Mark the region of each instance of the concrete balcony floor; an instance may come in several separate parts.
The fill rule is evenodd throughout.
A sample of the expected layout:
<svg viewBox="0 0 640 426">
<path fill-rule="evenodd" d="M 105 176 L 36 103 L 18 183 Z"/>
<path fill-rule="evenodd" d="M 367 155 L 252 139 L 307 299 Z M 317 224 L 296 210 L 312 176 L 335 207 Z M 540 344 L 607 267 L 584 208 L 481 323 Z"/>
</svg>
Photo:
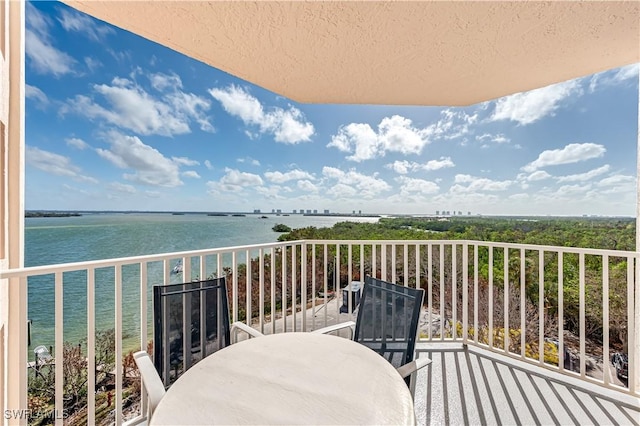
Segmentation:
<svg viewBox="0 0 640 426">
<path fill-rule="evenodd" d="M 420 371 L 416 379 L 415 400 L 417 425 L 533 425 L 568 424 L 585 425 L 589 424 L 606 425 L 640 425 L 640 401 L 630 395 L 608 389 L 568 375 L 559 373 L 471 345 L 464 347 L 458 343 L 418 343 L 417 348 L 418 356 L 431 358 L 432 363 Z"/>
</svg>

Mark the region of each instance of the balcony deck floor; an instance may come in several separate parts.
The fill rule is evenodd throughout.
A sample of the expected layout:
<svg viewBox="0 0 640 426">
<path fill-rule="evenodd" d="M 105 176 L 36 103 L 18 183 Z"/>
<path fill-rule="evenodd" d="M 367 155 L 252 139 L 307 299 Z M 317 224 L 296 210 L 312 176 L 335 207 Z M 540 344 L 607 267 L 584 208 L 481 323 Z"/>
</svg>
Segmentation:
<svg viewBox="0 0 640 426">
<path fill-rule="evenodd" d="M 580 425 L 593 424 L 640 425 L 640 401 L 630 395 L 600 386 L 471 345 L 467 347 L 453 343 L 419 343 L 417 347 L 418 357 L 429 357 L 433 362 L 419 372 L 416 379 L 415 400 L 417 425 L 492 425 L 575 424 Z"/>
</svg>

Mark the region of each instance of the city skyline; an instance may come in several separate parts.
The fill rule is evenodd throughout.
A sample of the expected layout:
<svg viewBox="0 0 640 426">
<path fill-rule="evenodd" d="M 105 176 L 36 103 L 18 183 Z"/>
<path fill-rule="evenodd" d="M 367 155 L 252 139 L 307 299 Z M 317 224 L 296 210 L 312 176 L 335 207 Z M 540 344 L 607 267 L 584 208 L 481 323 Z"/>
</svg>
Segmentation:
<svg viewBox="0 0 640 426">
<path fill-rule="evenodd" d="M 26 208 L 30 210 L 250 211 L 277 208 L 292 211 L 301 207 L 347 213 L 354 210 L 375 214 L 432 214 L 455 205 L 457 211 L 486 215 L 588 215 L 635 216 L 638 101 L 638 68 L 637 64 L 462 108 L 299 104 L 81 13 L 58 2 L 26 3 Z"/>
</svg>

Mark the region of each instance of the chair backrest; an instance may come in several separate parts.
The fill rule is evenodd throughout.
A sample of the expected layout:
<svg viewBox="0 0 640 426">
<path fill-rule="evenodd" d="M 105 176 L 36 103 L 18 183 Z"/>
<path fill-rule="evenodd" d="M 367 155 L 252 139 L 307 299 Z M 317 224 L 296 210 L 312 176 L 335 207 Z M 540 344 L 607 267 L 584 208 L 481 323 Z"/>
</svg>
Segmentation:
<svg viewBox="0 0 640 426">
<path fill-rule="evenodd" d="M 149 417 L 151 417 L 156 407 L 165 394 L 165 387 L 152 362 L 146 351 L 139 351 L 134 354 L 134 359 L 140 373 L 142 384 L 148 396 Z"/>
<path fill-rule="evenodd" d="M 419 323 L 419 319 L 424 296 L 424 290 L 405 287 L 367 276 L 358 308 L 354 336 L 354 340 L 372 349 L 380 354 L 396 368 L 413 361 Z"/>
<path fill-rule="evenodd" d="M 154 320 L 154 364 L 165 386 L 169 386 L 183 373 L 198 361 L 230 344 L 230 324 L 227 291 L 225 277 L 188 283 L 153 286 Z"/>
</svg>

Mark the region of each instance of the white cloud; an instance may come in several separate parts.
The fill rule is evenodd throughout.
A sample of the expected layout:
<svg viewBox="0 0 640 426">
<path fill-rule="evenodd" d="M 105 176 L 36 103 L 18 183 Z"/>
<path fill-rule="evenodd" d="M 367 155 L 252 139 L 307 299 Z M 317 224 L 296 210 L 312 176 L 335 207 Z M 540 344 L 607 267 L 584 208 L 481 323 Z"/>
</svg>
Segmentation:
<svg viewBox="0 0 640 426">
<path fill-rule="evenodd" d="M 522 167 L 522 171 L 531 172 L 547 166 L 554 165 L 570 164 L 590 159 L 602 157 L 607 149 L 602 145 L 591 143 L 575 143 L 567 145 L 561 149 L 543 151 L 536 160 Z"/>
<path fill-rule="evenodd" d="M 582 182 L 590 180 L 605 173 L 609 171 L 610 167 L 609 165 L 604 165 L 604 166 L 591 170 L 585 173 L 562 176 L 557 177 L 558 183 L 569 182 Z"/>
<path fill-rule="evenodd" d="M 469 126 L 477 122 L 477 114 L 470 115 L 462 111 L 446 110 L 441 111 L 441 118 L 435 123 L 423 128 L 415 127 L 410 119 L 397 115 L 383 118 L 375 131 L 368 123 L 353 123 L 340 127 L 337 134 L 333 136 L 327 147 L 334 147 L 341 151 L 352 154 L 345 159 L 358 162 L 385 156 L 387 152 L 396 152 L 405 155 L 420 154 L 426 145 L 437 139 L 454 139 L 470 132 Z"/>
<path fill-rule="evenodd" d="M 398 152 L 404 154 L 420 154 L 425 145 L 429 143 L 429 133 L 424 129 L 414 127 L 411 120 L 397 115 L 386 117 L 379 123 L 377 132 L 367 124 L 359 123 L 352 123 L 340 128 L 327 147 L 334 147 L 343 152 L 354 153 L 346 159 L 358 162 L 384 156 L 388 152 Z"/>
<path fill-rule="evenodd" d="M 438 160 L 431 160 L 426 163 L 424 168 L 427 170 L 432 171 L 441 169 L 454 167 L 455 165 L 451 159 L 450 157 L 440 157 L 440 159 Z"/>
<path fill-rule="evenodd" d="M 60 9 L 60 16 L 58 19 L 66 31 L 77 32 L 85 35 L 90 39 L 96 41 L 103 41 L 106 36 L 111 34 L 115 34 L 114 30 L 106 25 L 101 24 L 96 20 L 91 18 L 87 15 L 78 12 L 65 9 Z"/>
<path fill-rule="evenodd" d="M 481 135 L 476 135 L 475 139 L 480 142 L 483 143 L 482 147 L 488 147 L 490 142 L 497 144 L 505 144 L 510 142 L 510 139 L 505 136 L 505 135 L 501 133 L 493 135 L 489 133 L 485 133 Z"/>
<path fill-rule="evenodd" d="M 421 179 L 416 179 L 403 176 L 400 176 L 395 179 L 400 185 L 400 196 L 407 196 L 413 194 L 427 195 L 434 194 L 438 192 L 440 188 L 436 183 L 429 181 Z"/>
<path fill-rule="evenodd" d="M 174 162 L 180 165 L 189 166 L 195 166 L 201 164 L 196 160 L 190 159 L 186 157 L 175 157 L 175 156 L 171 158 Z"/>
<path fill-rule="evenodd" d="M 353 168 L 346 172 L 336 168 L 325 166 L 322 171 L 324 177 L 329 180 L 334 180 L 338 182 L 329 190 L 329 194 L 339 198 L 345 197 L 349 194 L 354 195 L 357 193 L 358 197 L 370 199 L 380 195 L 382 193 L 390 190 L 391 186 L 383 180 L 378 178 L 377 174 L 373 176 L 369 176 L 356 172 Z"/>
<path fill-rule="evenodd" d="M 255 125 L 259 127 L 260 133 L 272 133 L 276 142 L 291 144 L 310 141 L 315 132 L 314 126 L 306 120 L 301 111 L 291 105 L 287 110 L 274 106 L 269 112 L 265 111 L 259 100 L 239 86 L 231 85 L 224 89 L 214 88 L 209 90 L 210 95 L 221 103 L 224 110 L 231 115 L 240 118 L 247 125 Z"/>
<path fill-rule="evenodd" d="M 202 177 L 195 171 L 186 171 L 182 173 L 182 176 L 189 178 L 199 179 Z"/>
<path fill-rule="evenodd" d="M 589 85 L 589 91 L 593 92 L 600 86 L 610 86 L 620 84 L 628 80 L 635 79 L 637 80 L 640 68 L 640 64 L 635 63 L 612 70 L 610 70 L 595 74 L 590 78 Z"/>
<path fill-rule="evenodd" d="M 153 73 L 149 75 L 149 77 L 151 86 L 158 91 L 163 92 L 168 89 L 177 90 L 182 88 L 182 83 L 181 79 L 177 74 L 173 73 L 169 74 L 159 73 Z"/>
<path fill-rule="evenodd" d="M 454 185 L 450 188 L 450 192 L 455 193 L 464 193 L 482 191 L 490 191 L 495 192 L 507 190 L 514 182 L 509 180 L 503 181 L 497 181 L 485 178 L 477 177 L 465 174 L 457 174 L 454 179 Z"/>
<path fill-rule="evenodd" d="M 103 66 L 102 62 L 98 60 L 91 57 L 85 57 L 84 60 L 85 64 L 89 70 L 90 71 L 92 72 L 99 68 Z"/>
<path fill-rule="evenodd" d="M 297 183 L 297 188 L 305 192 L 315 193 L 319 192 L 320 188 L 319 187 L 308 180 L 299 180 Z"/>
<path fill-rule="evenodd" d="M 549 115 L 553 115 L 556 110 L 560 107 L 563 100 L 573 95 L 581 94 L 582 90 L 578 80 L 572 80 L 545 87 L 504 97 L 496 101 L 495 110 L 489 121 L 507 120 L 516 121 L 521 125 L 525 125 L 533 123 Z"/>
<path fill-rule="evenodd" d="M 635 185 L 636 180 L 636 176 L 623 175 L 614 175 L 603 179 L 596 184 L 600 187 L 606 187 L 626 185 L 631 184 Z"/>
<path fill-rule="evenodd" d="M 541 170 L 537 170 L 532 173 L 526 177 L 526 180 L 531 182 L 534 181 L 538 181 L 547 179 L 552 177 L 550 174 L 545 171 Z"/>
<path fill-rule="evenodd" d="M 225 170 L 225 175 L 220 179 L 219 186 L 225 191 L 240 191 L 246 187 L 257 187 L 262 186 L 263 182 L 261 177 L 252 173 L 242 172 L 236 169 L 227 168 Z"/>
<path fill-rule="evenodd" d="M 307 172 L 298 169 L 287 172 L 283 173 L 278 171 L 274 172 L 265 172 L 264 175 L 266 179 L 272 182 L 277 183 L 284 183 L 288 181 L 295 180 L 301 180 L 303 179 L 312 180 L 315 178 Z"/>
<path fill-rule="evenodd" d="M 399 161 L 395 161 L 392 163 L 386 164 L 385 167 L 394 171 L 399 174 L 405 174 L 421 170 L 433 171 L 445 168 L 453 167 L 455 166 L 450 157 L 442 157 L 438 160 L 431 160 L 426 163 L 410 162 L 406 160 Z"/>
<path fill-rule="evenodd" d="M 100 149 L 95 150 L 102 157 L 120 168 L 133 170 L 133 173 L 127 173 L 123 175 L 125 179 L 145 185 L 165 187 L 175 187 L 183 184 L 179 176 L 178 166 L 175 162 L 168 158 L 163 156 L 159 151 L 145 144 L 137 136 L 129 136 L 123 135 L 117 132 L 108 132 L 107 139 L 110 144 L 110 150 Z"/>
<path fill-rule="evenodd" d="M 213 168 L 213 166 L 209 160 L 205 160 L 204 163 L 205 167 L 209 170 L 212 170 Z"/>
<path fill-rule="evenodd" d="M 49 32 L 51 23 L 48 17 L 43 14 L 34 6 L 27 1 L 25 15 L 26 24 L 25 33 L 25 52 L 30 64 L 34 71 L 40 74 L 51 74 L 57 77 L 74 72 L 73 68 L 76 62 L 71 56 L 53 46 Z"/>
<path fill-rule="evenodd" d="M 119 127 L 144 135 L 156 134 L 166 136 L 189 133 L 191 120 L 197 122 L 203 131 L 214 131 L 206 116 L 206 112 L 210 107 L 209 101 L 196 95 L 176 90 L 162 95 L 161 99 L 156 99 L 133 81 L 123 78 L 116 78 L 112 80 L 111 85 L 101 84 L 93 86 L 94 92 L 102 96 L 107 102 L 108 108 L 99 104 L 88 96 L 78 95 L 74 98 L 67 101 L 67 108 L 62 110 L 63 113 L 69 110 L 73 111 L 90 119 L 101 119 Z"/>
<path fill-rule="evenodd" d="M 86 142 L 79 138 L 67 138 L 65 140 L 68 146 L 71 146 L 77 149 L 82 150 L 83 150 L 90 147 Z"/>
<path fill-rule="evenodd" d="M 27 84 L 25 84 L 25 96 L 27 99 L 31 99 L 36 103 L 36 107 L 40 109 L 44 109 L 48 106 L 50 102 L 46 94 L 39 89 L 38 87 Z"/>
<path fill-rule="evenodd" d="M 260 166 L 261 164 L 259 161 L 250 157 L 247 157 L 243 158 L 238 158 L 236 161 L 240 163 L 248 163 L 255 166 Z"/>
<path fill-rule="evenodd" d="M 113 182 L 108 185 L 109 188 L 118 192 L 130 194 L 134 194 L 137 192 L 134 186 L 128 184 L 124 184 L 117 182 Z"/>
<path fill-rule="evenodd" d="M 82 174 L 82 169 L 72 163 L 70 158 L 34 147 L 27 146 L 25 154 L 27 164 L 48 173 L 59 176 L 66 176 L 78 181 L 94 183 L 98 182 L 95 178 L 88 176 Z"/>
</svg>

